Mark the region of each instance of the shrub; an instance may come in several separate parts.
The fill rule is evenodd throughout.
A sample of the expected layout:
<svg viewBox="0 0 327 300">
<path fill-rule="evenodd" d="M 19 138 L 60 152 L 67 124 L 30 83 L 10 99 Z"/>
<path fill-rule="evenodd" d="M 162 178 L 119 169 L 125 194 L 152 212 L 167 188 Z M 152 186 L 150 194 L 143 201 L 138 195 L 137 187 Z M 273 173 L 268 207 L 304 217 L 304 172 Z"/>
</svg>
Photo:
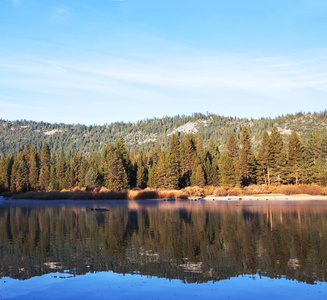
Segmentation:
<svg viewBox="0 0 327 300">
<path fill-rule="evenodd" d="M 215 188 L 215 189 L 213 193 L 214 196 L 227 196 L 228 194 L 227 190 L 222 187 L 219 187 Z"/>
</svg>

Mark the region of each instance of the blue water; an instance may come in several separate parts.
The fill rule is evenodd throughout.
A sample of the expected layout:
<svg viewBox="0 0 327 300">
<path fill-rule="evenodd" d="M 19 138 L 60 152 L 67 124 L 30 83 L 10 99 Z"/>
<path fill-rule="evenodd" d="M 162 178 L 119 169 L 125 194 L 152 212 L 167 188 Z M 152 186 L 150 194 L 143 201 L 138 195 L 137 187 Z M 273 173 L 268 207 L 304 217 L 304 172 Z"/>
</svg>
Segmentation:
<svg viewBox="0 0 327 300">
<path fill-rule="evenodd" d="M 217 282 L 197 283 L 184 283 L 179 280 L 170 280 L 161 278 L 127 274 L 125 275 L 115 273 L 111 272 L 88 273 L 80 276 L 75 276 L 65 273 L 53 273 L 37 277 L 22 281 L 9 278 L 2 278 L 0 286 L 0 299 L 108 299 L 143 299 L 141 300 L 167 299 L 171 300 L 176 299 L 288 299 L 327 299 L 327 283 L 318 282 L 314 285 L 310 285 L 292 280 L 288 280 L 284 278 L 278 279 L 272 279 L 265 277 L 245 275 Z"/>
<path fill-rule="evenodd" d="M 173 203 L 160 201 L 53 201 L 7 201 L 0 204 L 0 299 L 170 299 L 265 299 L 327 299 L 327 202 L 312 203 L 296 202 L 275 203 L 251 202 L 242 207 L 227 203 L 177 201 Z M 102 213 L 90 208 L 107 208 Z"/>
</svg>

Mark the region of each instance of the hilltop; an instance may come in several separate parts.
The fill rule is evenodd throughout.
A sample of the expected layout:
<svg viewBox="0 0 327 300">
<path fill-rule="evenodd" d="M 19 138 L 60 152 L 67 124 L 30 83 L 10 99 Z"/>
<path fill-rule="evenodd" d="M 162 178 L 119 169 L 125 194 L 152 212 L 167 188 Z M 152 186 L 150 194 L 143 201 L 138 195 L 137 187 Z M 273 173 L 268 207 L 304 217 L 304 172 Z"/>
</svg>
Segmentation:
<svg viewBox="0 0 327 300">
<path fill-rule="evenodd" d="M 128 122 L 118 122 L 109 124 L 88 126 L 79 124 L 48 123 L 23 120 L 12 121 L 0 120 L 0 155 L 20 152 L 27 142 L 39 149 L 45 141 L 50 145 L 50 149 L 58 154 L 62 151 L 67 152 L 70 148 L 71 152 L 77 152 L 87 156 L 92 153 L 102 151 L 106 144 L 117 142 L 122 135 L 127 148 L 137 150 L 141 148 L 149 150 L 152 145 L 159 143 L 167 148 L 171 134 L 176 133 L 181 137 L 186 133 L 201 134 L 205 146 L 211 137 L 223 149 L 229 136 L 234 131 L 239 139 L 242 127 L 246 126 L 252 138 L 251 142 L 254 149 L 258 150 L 264 131 L 270 132 L 276 125 L 286 143 L 292 130 L 296 131 L 305 143 L 312 131 L 319 129 L 322 136 L 327 135 L 327 110 L 319 113 L 299 113 L 271 118 L 252 119 L 232 117 L 226 117 L 214 114 L 207 114 L 195 113 L 190 116 L 180 116 L 157 118 L 142 120 L 134 123 Z"/>
</svg>

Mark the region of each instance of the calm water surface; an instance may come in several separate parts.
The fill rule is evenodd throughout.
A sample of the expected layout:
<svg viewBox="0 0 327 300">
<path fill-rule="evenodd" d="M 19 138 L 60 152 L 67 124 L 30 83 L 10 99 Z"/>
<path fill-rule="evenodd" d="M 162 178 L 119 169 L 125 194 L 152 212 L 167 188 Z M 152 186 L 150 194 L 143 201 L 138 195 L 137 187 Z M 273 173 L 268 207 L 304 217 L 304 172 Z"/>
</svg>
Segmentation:
<svg viewBox="0 0 327 300">
<path fill-rule="evenodd" d="M 38 201 L 0 201 L 0 299 L 80 299 L 256 299 L 264 297 L 268 299 L 327 299 L 327 202 L 322 201 L 306 202 L 270 202 L 265 201 L 237 202 L 204 202 L 147 200 L 143 201 Z M 94 208 L 105 208 L 109 211 L 97 212 Z"/>
</svg>

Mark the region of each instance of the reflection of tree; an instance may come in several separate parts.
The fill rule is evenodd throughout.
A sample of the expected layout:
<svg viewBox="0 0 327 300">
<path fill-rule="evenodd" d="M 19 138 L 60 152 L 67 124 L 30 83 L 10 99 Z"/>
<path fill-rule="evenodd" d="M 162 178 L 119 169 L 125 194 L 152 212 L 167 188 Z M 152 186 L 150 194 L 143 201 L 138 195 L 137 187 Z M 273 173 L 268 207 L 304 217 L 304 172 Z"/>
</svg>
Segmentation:
<svg viewBox="0 0 327 300">
<path fill-rule="evenodd" d="M 325 281 L 327 273 L 325 266 L 327 262 L 327 211 L 321 207 L 295 206 L 252 206 L 210 205 L 206 203 L 191 204 L 187 202 L 177 202 L 172 204 L 160 203 L 156 206 L 139 205 L 132 210 L 122 206 L 112 206 L 109 212 L 102 213 L 87 210 L 83 207 L 27 207 L 13 206 L 0 209 L 0 256 L 0 275 L 21 279 L 50 272 L 57 268 L 61 270 L 68 269 L 78 274 L 94 271 L 111 270 L 124 273 L 138 271 L 142 274 L 172 278 L 185 279 L 190 282 L 197 281 L 218 280 L 242 274 L 262 273 L 272 277 L 284 276 L 302 281 L 311 282 L 318 280 Z"/>
</svg>

